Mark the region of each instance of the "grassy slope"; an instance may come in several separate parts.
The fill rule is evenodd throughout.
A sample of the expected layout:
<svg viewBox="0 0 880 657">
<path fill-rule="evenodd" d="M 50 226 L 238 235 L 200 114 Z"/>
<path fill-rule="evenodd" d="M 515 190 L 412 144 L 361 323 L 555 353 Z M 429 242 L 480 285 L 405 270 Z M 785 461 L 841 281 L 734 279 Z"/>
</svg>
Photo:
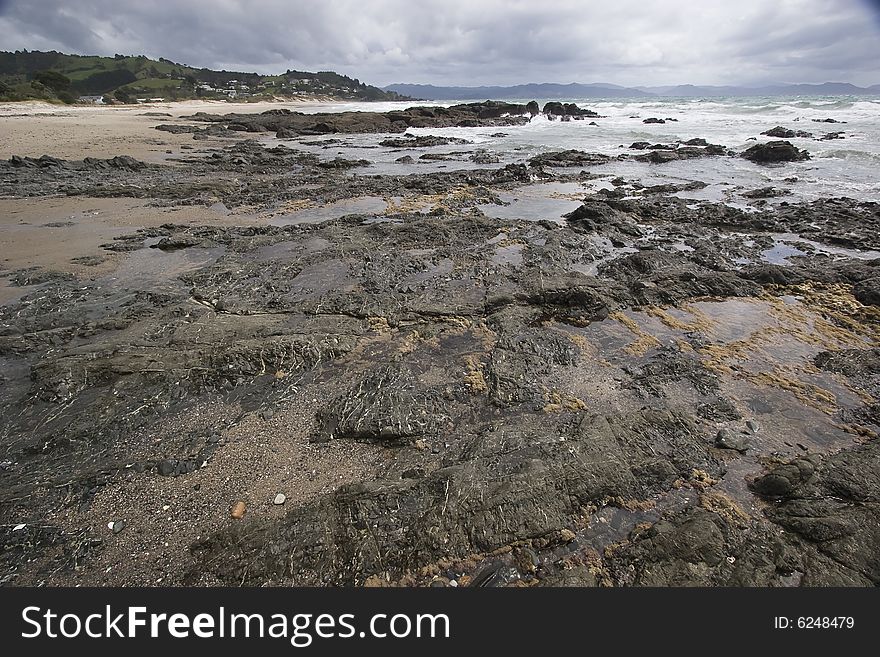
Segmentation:
<svg viewBox="0 0 880 657">
<path fill-rule="evenodd" d="M 23 100 L 33 98 L 54 101 L 66 95 L 47 88 L 33 80 L 35 74 L 48 70 L 62 74 L 72 82 L 67 97 L 91 94 L 114 94 L 118 89 L 132 97 L 165 97 L 169 99 L 181 99 L 199 97 L 226 97 L 220 94 L 197 91 L 192 82 L 203 83 L 222 88 L 231 80 L 236 79 L 251 84 L 254 95 L 316 94 L 366 100 L 392 100 L 395 96 L 334 73 L 315 73 L 293 72 L 289 75 L 261 76 L 256 74 L 198 69 L 164 60 L 154 60 L 141 56 L 109 57 L 70 55 L 52 52 L 18 52 L 0 52 L 0 100 Z M 309 84 L 292 84 L 289 79 L 314 78 Z M 257 84 L 267 84 L 267 88 L 256 90 Z"/>
</svg>

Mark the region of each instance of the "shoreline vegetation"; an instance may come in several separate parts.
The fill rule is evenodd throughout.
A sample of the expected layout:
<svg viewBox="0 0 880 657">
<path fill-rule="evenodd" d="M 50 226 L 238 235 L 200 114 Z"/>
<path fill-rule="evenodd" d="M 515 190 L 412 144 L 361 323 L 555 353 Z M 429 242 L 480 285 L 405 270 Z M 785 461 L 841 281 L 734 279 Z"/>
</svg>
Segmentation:
<svg viewBox="0 0 880 657">
<path fill-rule="evenodd" d="M 195 99 L 258 102 L 279 98 L 290 99 L 306 98 L 312 100 L 323 98 L 368 101 L 409 100 L 407 96 L 370 86 L 357 79 L 329 71 L 311 72 L 289 70 L 279 75 L 266 75 L 191 67 L 162 58 L 154 60 L 141 55 L 135 56 L 116 55 L 112 57 L 69 55 L 52 51 L 0 52 L 0 102 L 35 100 L 64 104 L 84 103 L 131 104 L 151 101 L 164 102 Z"/>
</svg>

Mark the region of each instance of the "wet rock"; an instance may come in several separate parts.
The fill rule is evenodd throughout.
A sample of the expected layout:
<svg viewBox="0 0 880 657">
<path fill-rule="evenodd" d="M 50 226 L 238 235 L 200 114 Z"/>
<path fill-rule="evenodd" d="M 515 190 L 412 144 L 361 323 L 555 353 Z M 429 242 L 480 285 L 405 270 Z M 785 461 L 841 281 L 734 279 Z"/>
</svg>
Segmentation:
<svg viewBox="0 0 880 657">
<path fill-rule="evenodd" d="M 147 167 L 147 164 L 128 156 L 116 156 L 109 159 L 103 160 L 96 158 L 84 158 L 83 164 L 90 168 L 97 169 L 103 168 L 116 169 L 120 169 L 128 171 L 138 171 Z"/>
<path fill-rule="evenodd" d="M 411 156 L 407 155 L 403 156 L 396 159 L 395 162 L 403 164 L 410 164 L 414 163 L 414 159 Z"/>
<path fill-rule="evenodd" d="M 417 386 L 409 369 L 389 365 L 375 368 L 345 394 L 330 402 L 318 415 L 321 429 L 312 439 L 316 442 L 338 439 L 375 440 L 390 441 L 402 439 L 413 439 L 435 432 L 444 422 L 443 404 L 440 392 Z"/>
<path fill-rule="evenodd" d="M 795 569 L 804 567 L 796 550 L 785 544 L 777 532 L 760 526 L 745 528 L 730 521 L 717 512 L 696 508 L 668 515 L 646 529 L 633 531 L 628 543 L 613 549 L 605 562 L 612 580 L 619 586 L 779 586 Z"/>
<path fill-rule="evenodd" d="M 789 142 L 785 141 L 774 141 L 761 144 L 756 144 L 745 151 L 741 156 L 754 162 L 762 164 L 809 160 L 810 156 L 807 151 L 798 149 Z"/>
<path fill-rule="evenodd" d="M 595 575 L 591 572 L 587 566 L 580 565 L 576 565 L 571 567 L 566 567 L 556 572 L 551 573 L 541 578 L 539 582 L 539 586 L 544 587 L 597 587 L 599 583 Z"/>
<path fill-rule="evenodd" d="M 12 155 L 9 161 L 10 165 L 15 168 L 28 167 L 34 167 L 38 166 L 37 162 L 31 158 L 24 157 L 17 155 Z"/>
<path fill-rule="evenodd" d="M 783 139 L 788 139 L 797 137 L 800 138 L 810 138 L 814 135 L 805 131 L 796 131 L 779 126 L 777 126 L 761 133 L 763 135 Z"/>
<path fill-rule="evenodd" d="M 325 169 L 346 169 L 369 166 L 371 164 L 368 160 L 360 159 L 355 160 L 338 157 L 332 160 L 320 162 L 319 161 L 318 166 Z"/>
<path fill-rule="evenodd" d="M 459 145 L 471 144 L 472 142 L 466 139 L 451 137 L 445 137 L 430 135 L 415 135 L 408 133 L 399 138 L 388 138 L 379 142 L 380 146 L 396 148 L 423 148 L 441 146 L 452 144 Z"/>
<path fill-rule="evenodd" d="M 580 108 L 575 104 L 571 103 L 564 103 L 556 101 L 552 101 L 545 104 L 542 112 L 547 115 L 560 116 L 572 116 L 596 118 L 600 115 L 590 109 Z"/>
<path fill-rule="evenodd" d="M 609 162 L 611 158 L 606 155 L 598 153 L 591 153 L 575 150 L 567 150 L 543 153 L 529 159 L 529 164 L 532 167 L 579 167 L 599 165 Z"/>
<path fill-rule="evenodd" d="M 846 123 L 845 121 L 841 121 L 831 118 L 826 118 L 822 119 L 812 119 L 813 122 L 822 123 Z"/>
<path fill-rule="evenodd" d="M 880 500 L 880 445 L 877 440 L 824 457 L 810 456 L 809 467 L 802 458 L 784 467 L 780 477 L 789 484 L 774 488 L 772 497 L 784 499 L 765 511 L 769 520 L 780 526 L 793 537 L 792 541 L 802 553 L 804 577 L 801 585 L 812 586 L 849 585 L 876 586 L 880 580 L 880 568 L 875 557 L 880 549 L 880 533 L 877 528 L 877 506 Z"/>
<path fill-rule="evenodd" d="M 681 144 L 672 145 L 656 144 L 649 144 L 642 150 L 650 150 L 650 153 L 636 155 L 634 159 L 655 164 L 662 164 L 672 161 L 730 154 L 728 150 L 722 145 L 708 144 L 704 147 L 693 146 Z M 642 145 L 638 141 L 636 145 Z M 626 157 L 621 154 L 621 158 Z"/>
<path fill-rule="evenodd" d="M 869 378 L 880 374 L 880 349 L 844 349 L 835 351 L 824 351 L 817 354 L 813 361 L 816 366 L 823 370 L 837 373 L 854 378 L 858 377 Z"/>
<path fill-rule="evenodd" d="M 742 195 L 747 198 L 761 199 L 766 198 L 772 198 L 787 195 L 791 193 L 789 190 L 776 188 L 776 187 L 769 186 L 743 192 Z"/>
<path fill-rule="evenodd" d="M 644 125 L 645 124 L 665 124 L 667 120 L 660 118 L 654 117 L 650 117 L 643 120 Z"/>
<path fill-rule="evenodd" d="M 853 286 L 853 294 L 860 303 L 870 306 L 880 306 L 880 275 L 860 281 Z"/>
<path fill-rule="evenodd" d="M 742 416 L 731 401 L 725 398 L 719 398 L 713 401 L 700 403 L 697 407 L 697 415 L 704 419 L 715 422 L 723 422 L 741 419 Z"/>
<path fill-rule="evenodd" d="M 716 446 L 726 449 L 734 450 L 739 452 L 744 453 L 748 450 L 749 446 L 748 440 L 744 435 L 737 433 L 730 429 L 724 428 L 719 430 L 716 436 L 715 441 Z"/>
<path fill-rule="evenodd" d="M 192 134 L 202 132 L 203 128 L 196 126 L 176 124 L 162 124 L 160 125 L 154 126 L 154 129 L 173 134 Z"/>
<path fill-rule="evenodd" d="M 844 139 L 844 132 L 840 131 L 841 132 L 830 132 L 826 134 L 819 138 L 819 140 L 823 141 L 840 139 Z"/>
<path fill-rule="evenodd" d="M 202 244 L 203 240 L 191 235 L 178 234 L 161 238 L 158 242 L 150 247 L 163 251 L 174 251 L 194 247 Z"/>
<path fill-rule="evenodd" d="M 63 272 L 38 268 L 29 268 L 17 270 L 7 275 L 10 283 L 15 286 L 27 286 L 42 285 L 48 283 L 57 283 L 74 280 L 73 275 L 67 272 Z"/>
<path fill-rule="evenodd" d="M 752 484 L 752 490 L 765 497 L 778 498 L 787 498 L 793 496 L 802 486 L 811 481 L 818 461 L 816 457 L 808 456 L 796 459 L 790 462 L 776 467 L 769 473 L 755 480 Z"/>
<path fill-rule="evenodd" d="M 252 132 L 273 131 L 278 138 L 291 138 L 303 135 L 370 133 L 402 133 L 412 127 L 471 127 L 521 125 L 529 121 L 528 112 L 525 105 L 494 101 L 487 101 L 443 107 L 414 107 L 386 112 L 352 112 L 305 114 L 297 112 L 286 114 L 241 114 L 211 115 L 201 111 L 184 119 L 210 123 L 226 123 L 230 130 Z"/>
<path fill-rule="evenodd" d="M 478 149 L 478 151 L 471 155 L 469 159 L 478 164 L 492 164 L 500 162 L 500 157 L 484 149 Z"/>
<path fill-rule="evenodd" d="M 69 164 L 64 160 L 47 155 L 43 155 L 39 158 L 23 157 L 14 155 L 9 159 L 9 164 L 15 168 L 61 168 L 65 167 Z"/>
<path fill-rule="evenodd" d="M 532 416 L 528 430 L 501 425 L 472 436 L 461 435 L 446 453 L 446 466 L 417 480 L 384 479 L 345 486 L 331 495 L 290 511 L 284 518 L 264 523 L 246 536 L 233 528 L 194 547 L 194 555 L 201 568 L 207 567 L 224 581 L 258 581 L 271 577 L 303 583 L 324 581 L 351 582 L 378 569 L 393 574 L 412 567 L 412 554 L 419 554 L 421 563 L 431 563 L 446 555 L 492 552 L 523 535 L 557 537 L 580 516 L 587 500 L 616 495 L 643 500 L 650 490 L 667 489 L 696 467 L 711 473 L 719 470 L 695 427 L 679 414 L 645 412 L 629 417 L 583 417 L 567 425 L 566 440 L 560 442 L 558 429 L 541 417 Z M 563 474 L 567 495 L 558 495 L 559 475 Z M 468 493 L 476 489 L 484 492 L 479 497 Z M 501 485 L 484 485 L 495 480 Z M 222 561 L 224 569 L 215 568 Z"/>
</svg>

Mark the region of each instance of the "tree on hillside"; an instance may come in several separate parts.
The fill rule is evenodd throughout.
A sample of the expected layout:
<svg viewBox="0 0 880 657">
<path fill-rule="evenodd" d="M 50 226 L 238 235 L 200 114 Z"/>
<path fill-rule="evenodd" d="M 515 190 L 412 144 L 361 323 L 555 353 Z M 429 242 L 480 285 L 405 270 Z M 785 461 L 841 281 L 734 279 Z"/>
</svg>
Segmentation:
<svg viewBox="0 0 880 657">
<path fill-rule="evenodd" d="M 57 93 L 69 90 L 72 81 L 67 77 L 55 71 L 47 70 L 38 72 L 34 76 L 34 80 L 42 84 L 46 87 Z"/>
</svg>

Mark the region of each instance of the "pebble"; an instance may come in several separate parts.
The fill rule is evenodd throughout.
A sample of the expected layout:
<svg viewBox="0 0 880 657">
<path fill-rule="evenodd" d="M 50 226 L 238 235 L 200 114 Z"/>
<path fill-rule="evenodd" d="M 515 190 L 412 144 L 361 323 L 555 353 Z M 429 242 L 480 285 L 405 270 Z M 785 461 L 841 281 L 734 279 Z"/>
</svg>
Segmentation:
<svg viewBox="0 0 880 657">
<path fill-rule="evenodd" d="M 110 523 L 110 528 L 114 534 L 118 534 L 123 531 L 126 525 L 125 520 L 118 520 Z"/>
<path fill-rule="evenodd" d="M 246 512 L 246 503 L 243 501 L 237 501 L 233 506 L 231 510 L 231 517 L 234 519 L 242 519 Z"/>
<path fill-rule="evenodd" d="M 282 493 L 278 493 L 274 498 L 273 503 L 275 505 L 283 505 L 286 501 L 286 495 Z"/>
<path fill-rule="evenodd" d="M 748 420 L 746 423 L 747 428 L 753 433 L 758 433 L 759 430 L 759 426 L 757 422 L 753 420 Z"/>
</svg>

